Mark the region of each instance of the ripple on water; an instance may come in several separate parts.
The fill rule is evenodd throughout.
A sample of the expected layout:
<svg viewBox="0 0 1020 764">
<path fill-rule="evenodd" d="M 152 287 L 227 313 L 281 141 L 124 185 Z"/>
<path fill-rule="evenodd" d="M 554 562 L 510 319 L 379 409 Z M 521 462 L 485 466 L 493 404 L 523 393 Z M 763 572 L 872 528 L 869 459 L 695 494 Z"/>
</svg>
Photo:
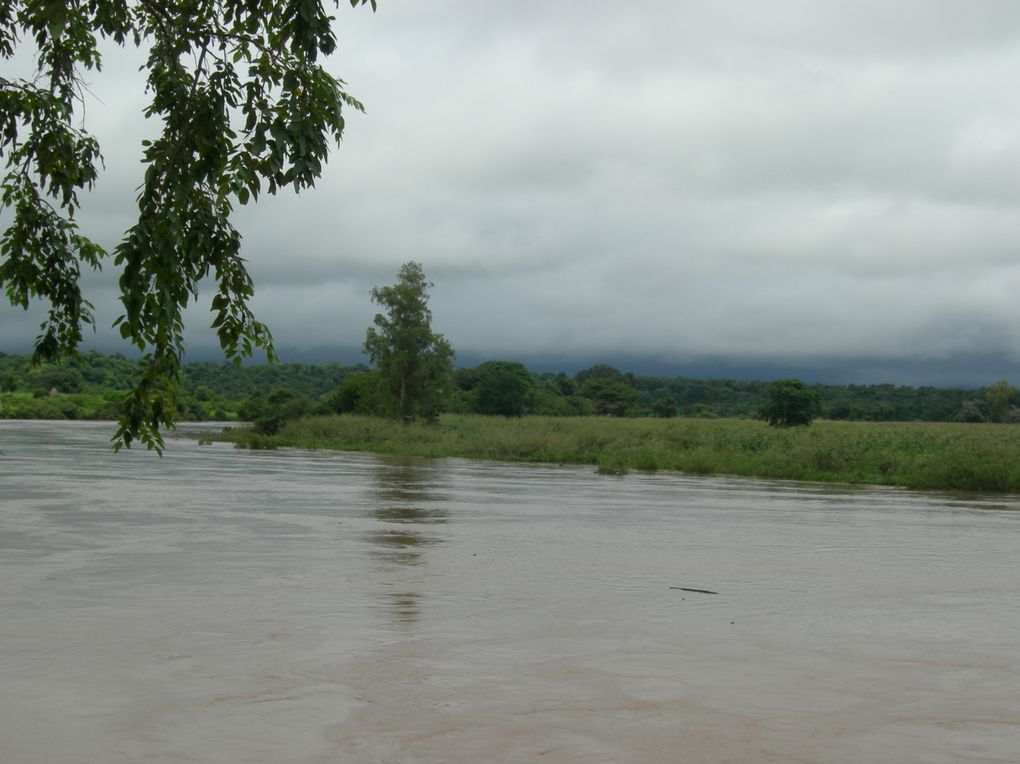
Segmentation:
<svg viewBox="0 0 1020 764">
<path fill-rule="evenodd" d="M 1020 514 L 1013 499 L 941 496 L 903 491 L 660 474 L 606 479 L 590 469 L 295 451 L 251 452 L 172 439 L 163 458 L 141 451 L 111 454 L 112 424 L 2 422 L 6 469 L 0 489 L 0 757 L 10 761 L 483 761 L 662 761 L 681 751 L 692 760 L 851 761 L 1015 761 L 1020 750 L 1020 648 L 1015 637 L 1020 629 Z"/>
</svg>

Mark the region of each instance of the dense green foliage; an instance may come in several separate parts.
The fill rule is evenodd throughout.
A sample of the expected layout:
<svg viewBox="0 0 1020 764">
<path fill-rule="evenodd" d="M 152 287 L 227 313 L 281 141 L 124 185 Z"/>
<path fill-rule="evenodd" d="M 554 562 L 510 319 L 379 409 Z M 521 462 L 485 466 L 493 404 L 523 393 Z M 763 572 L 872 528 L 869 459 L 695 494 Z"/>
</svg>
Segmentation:
<svg viewBox="0 0 1020 764">
<path fill-rule="evenodd" d="M 428 306 L 429 288 L 433 286 L 426 278 L 421 265 L 413 261 L 403 264 L 397 275 L 397 282 L 392 286 L 371 289 L 371 300 L 382 307 L 384 312 L 375 315 L 374 326 L 367 330 L 363 350 L 377 367 L 379 395 L 382 413 L 410 422 L 416 418 L 434 422 L 442 410 L 452 377 L 453 349 L 443 336 L 431 330 L 431 312 Z"/>
<path fill-rule="evenodd" d="M 533 388 L 532 375 L 523 364 L 506 361 L 488 361 L 475 368 L 457 370 L 456 379 L 458 388 L 465 393 L 462 400 L 470 411 L 485 415 L 522 416 L 526 414 L 531 406 L 531 396 Z"/>
<path fill-rule="evenodd" d="M 98 268 L 107 253 L 79 230 L 75 215 L 80 206 L 79 194 L 93 187 L 101 162 L 99 142 L 83 128 L 85 73 L 101 69 L 100 45 L 105 38 L 146 51 L 146 116 L 161 126 L 156 137 L 142 142 L 144 171 L 137 199 L 138 217 L 114 251 L 124 311 L 117 321 L 122 336 L 145 354 L 122 406 L 117 447 L 137 441 L 161 449 L 160 427 L 171 426 L 177 414 L 183 346 L 183 312 L 207 277 L 217 283 L 211 306 L 220 344 L 227 357 L 238 359 L 261 346 L 271 360 L 275 357 L 270 332 L 248 308 L 254 288 L 241 255 L 241 236 L 231 223 L 233 208 L 288 186 L 298 190 L 315 185 L 331 144 L 339 144 L 344 127 L 343 107 L 363 108 L 322 64 L 337 46 L 331 22 L 320 0 L 281 3 L 268 0 L 210 0 L 201 3 L 106 0 L 67 3 L 16 0 L 0 3 L 0 61 L 34 60 L 38 69 L 20 78 L 0 77 L 0 145 L 6 163 L 0 186 L 0 206 L 10 217 L 0 241 L 0 282 L 12 304 L 24 307 L 37 298 L 50 305 L 34 350 L 37 360 L 50 360 L 73 355 L 82 339 L 82 327 L 93 323 L 92 307 L 80 290 L 81 268 Z M 373 0 L 350 0 L 352 6 L 360 5 Z"/>
<path fill-rule="evenodd" d="M 119 419 L 123 412 L 123 398 L 131 390 L 138 365 L 122 357 L 89 352 L 59 364 L 45 363 L 34 367 L 29 357 L 0 354 L 0 418 L 93 419 Z M 328 401 L 347 377 L 367 371 L 363 365 L 345 367 L 338 365 L 276 364 L 243 366 L 202 362 L 185 364 L 181 372 L 181 388 L 174 417 L 181 420 L 210 420 L 255 419 L 248 407 L 256 410 L 276 391 L 285 391 L 289 398 L 301 400 L 302 415 L 335 411 Z M 299 407 L 291 402 L 288 412 L 295 413 Z"/>
<path fill-rule="evenodd" d="M 786 379 L 772 382 L 769 387 L 769 398 L 761 408 L 760 415 L 770 426 L 779 427 L 808 426 L 817 417 L 821 408 L 819 391 L 808 387 L 799 379 Z"/>
<path fill-rule="evenodd" d="M 600 471 L 620 473 L 630 470 L 675 470 L 699 474 L 723 474 L 864 484 L 885 484 L 921 489 L 1020 493 L 1020 428 L 939 423 L 880 423 L 819 421 L 810 428 L 773 428 L 757 420 L 560 417 L 505 418 L 446 414 L 436 426 L 403 427 L 381 418 L 353 416 L 320 417 L 289 423 L 275 437 L 265 437 L 246 429 L 230 430 L 214 438 L 253 448 L 292 446 L 419 455 L 425 457 L 458 457 L 502 460 L 597 465 Z"/>
<path fill-rule="evenodd" d="M 385 403 L 381 383 L 378 372 L 365 370 L 349 375 L 344 381 L 330 401 L 333 410 L 337 413 L 350 413 L 368 415 L 377 415 L 385 411 Z"/>
<path fill-rule="evenodd" d="M 1009 415 L 1010 401 L 1018 396 L 1018 391 L 1005 380 L 1001 380 L 985 388 L 984 397 L 987 404 L 988 418 L 994 422 L 1005 422 Z"/>
<path fill-rule="evenodd" d="M 121 394 L 72 393 L 56 396 L 23 392 L 0 393 L 0 419 L 22 419 L 117 420 L 122 412 Z M 210 416 L 201 418 L 228 420 L 229 416 L 218 417 Z"/>
<path fill-rule="evenodd" d="M 560 373 L 528 374 L 528 386 L 524 382 L 524 366 L 500 360 L 457 370 L 451 388 L 441 404 L 452 413 L 481 413 L 493 411 L 494 399 L 478 396 L 479 380 L 491 376 L 494 391 L 507 392 L 514 415 L 581 416 L 621 413 L 628 417 L 718 417 L 757 418 L 768 400 L 769 382 L 633 376 L 605 366 L 584 370 L 573 377 Z M 183 365 L 178 413 L 184 419 L 245 418 L 239 408 L 248 399 L 264 402 L 277 389 L 307 400 L 312 411 L 383 415 L 387 410 L 378 372 L 361 365 L 264 364 L 243 366 L 202 362 Z M 885 421 L 1019 421 L 1017 394 L 997 383 L 981 390 L 883 385 L 811 385 L 821 398 L 821 419 Z M 45 395 L 53 389 L 66 399 L 73 394 L 92 394 L 116 403 L 132 386 L 137 366 L 125 358 L 89 352 L 74 360 L 32 368 L 29 357 L 0 354 L 0 403 L 8 392 Z M 20 416 L 54 417 L 54 406 L 39 404 L 39 413 L 31 414 L 31 395 L 19 405 Z M 626 397 L 614 411 L 604 386 L 612 392 L 618 384 L 626 388 Z M 501 386 L 508 376 L 516 380 L 513 394 Z M 0 417 L 13 417 L 9 405 Z M 1003 410 L 1002 392 L 1009 392 Z M 93 418 L 82 410 L 78 418 Z"/>
</svg>

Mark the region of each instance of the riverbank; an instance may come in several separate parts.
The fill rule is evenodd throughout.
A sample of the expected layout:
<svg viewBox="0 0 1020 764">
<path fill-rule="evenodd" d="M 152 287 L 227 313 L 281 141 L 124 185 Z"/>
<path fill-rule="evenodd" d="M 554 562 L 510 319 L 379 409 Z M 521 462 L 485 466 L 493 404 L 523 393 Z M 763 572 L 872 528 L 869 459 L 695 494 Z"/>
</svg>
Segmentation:
<svg viewBox="0 0 1020 764">
<path fill-rule="evenodd" d="M 234 429 L 206 437 L 248 448 L 294 447 L 414 455 L 428 458 L 453 457 L 493 460 L 595 465 L 603 473 L 622 473 L 628 470 L 672 470 L 698 474 L 720 474 L 814 481 L 901 486 L 914 489 L 1020 493 L 1020 426 L 906 422 L 892 423 L 818 421 L 809 428 L 775 429 L 759 421 L 730 419 L 628 419 L 581 417 L 526 417 L 517 419 L 445 414 L 437 426 L 405 425 L 389 420 L 348 415 L 312 418 L 288 423 L 276 436 L 264 436 L 247 429 Z"/>
</svg>

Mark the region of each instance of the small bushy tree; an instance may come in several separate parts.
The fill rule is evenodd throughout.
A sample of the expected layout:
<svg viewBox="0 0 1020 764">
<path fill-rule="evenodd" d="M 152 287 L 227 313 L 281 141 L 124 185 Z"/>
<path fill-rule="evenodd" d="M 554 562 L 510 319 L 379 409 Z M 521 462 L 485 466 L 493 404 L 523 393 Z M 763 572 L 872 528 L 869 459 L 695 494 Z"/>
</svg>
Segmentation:
<svg viewBox="0 0 1020 764">
<path fill-rule="evenodd" d="M 671 396 L 666 397 L 659 398 L 654 401 L 651 408 L 654 415 L 660 418 L 671 418 L 677 415 L 677 400 Z"/>
<path fill-rule="evenodd" d="M 578 394 L 589 400 L 595 415 L 625 416 L 636 402 L 638 397 L 638 391 L 624 382 L 615 380 L 607 376 L 588 377 L 580 386 Z"/>
<path fill-rule="evenodd" d="M 347 414 L 373 415 L 380 413 L 381 405 L 381 397 L 380 380 L 378 372 L 372 371 L 350 373 L 330 400 L 330 405 L 336 413 Z"/>
<path fill-rule="evenodd" d="M 1006 421 L 1010 406 L 1011 399 L 1017 396 L 1018 391 L 1005 380 L 1000 380 L 986 387 L 983 394 L 991 421 L 996 422 L 1002 422 Z"/>
<path fill-rule="evenodd" d="M 819 414 L 821 409 L 820 398 L 818 391 L 805 385 L 800 379 L 786 379 L 772 382 L 769 388 L 769 400 L 761 409 L 760 415 L 770 426 L 779 427 L 808 426 Z"/>
<path fill-rule="evenodd" d="M 533 385 L 531 375 L 525 366 L 517 362 L 499 361 L 490 361 L 480 365 L 477 370 L 477 381 L 475 385 L 476 401 L 476 408 L 479 414 L 510 416 L 522 416 L 527 413 L 529 398 Z"/>
</svg>

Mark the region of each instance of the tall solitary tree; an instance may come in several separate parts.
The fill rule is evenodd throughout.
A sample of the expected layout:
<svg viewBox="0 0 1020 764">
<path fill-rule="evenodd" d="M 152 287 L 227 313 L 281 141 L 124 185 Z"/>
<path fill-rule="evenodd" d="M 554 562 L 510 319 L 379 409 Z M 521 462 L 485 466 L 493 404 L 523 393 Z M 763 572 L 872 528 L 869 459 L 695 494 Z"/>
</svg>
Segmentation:
<svg viewBox="0 0 1020 764">
<path fill-rule="evenodd" d="M 108 254 L 78 228 L 79 195 L 93 188 L 101 161 L 99 141 L 83 127 L 85 73 L 101 69 L 103 39 L 147 51 L 147 117 L 160 125 L 154 139 L 142 142 L 137 220 L 112 252 L 120 275 L 122 314 L 117 321 L 121 335 L 145 353 L 135 388 L 127 397 L 116 446 L 138 441 L 161 449 L 160 427 L 173 426 L 183 351 L 183 312 L 205 278 L 214 280 L 213 324 L 224 353 L 237 361 L 259 347 L 275 359 L 270 332 L 248 308 L 254 288 L 240 252 L 241 237 L 230 221 L 233 208 L 285 187 L 308 188 L 319 176 L 331 144 L 339 143 L 344 127 L 343 108 L 363 109 L 322 62 L 337 48 L 332 22 L 321 0 L 98 0 L 80 1 L 0 0 L 0 65 L 34 59 L 37 69 L 21 77 L 0 75 L 0 205 L 5 227 L 0 242 L 0 283 L 12 304 L 26 308 L 34 300 L 50 307 L 35 345 L 34 360 L 52 360 L 75 353 L 85 327 L 94 325 L 93 308 L 79 286 L 82 268 L 98 269 Z M 376 0 L 348 0 L 352 6 L 376 4 Z"/>
<path fill-rule="evenodd" d="M 428 306 L 428 290 L 434 285 L 427 281 L 421 264 L 412 261 L 404 264 L 398 272 L 396 285 L 371 289 L 371 300 L 385 310 L 374 317 L 374 326 L 367 329 L 364 350 L 378 369 L 392 414 L 408 422 L 418 418 L 431 422 L 436 420 L 442 408 L 443 396 L 452 379 L 453 348 L 445 338 L 431 329 L 432 314 Z"/>
</svg>

